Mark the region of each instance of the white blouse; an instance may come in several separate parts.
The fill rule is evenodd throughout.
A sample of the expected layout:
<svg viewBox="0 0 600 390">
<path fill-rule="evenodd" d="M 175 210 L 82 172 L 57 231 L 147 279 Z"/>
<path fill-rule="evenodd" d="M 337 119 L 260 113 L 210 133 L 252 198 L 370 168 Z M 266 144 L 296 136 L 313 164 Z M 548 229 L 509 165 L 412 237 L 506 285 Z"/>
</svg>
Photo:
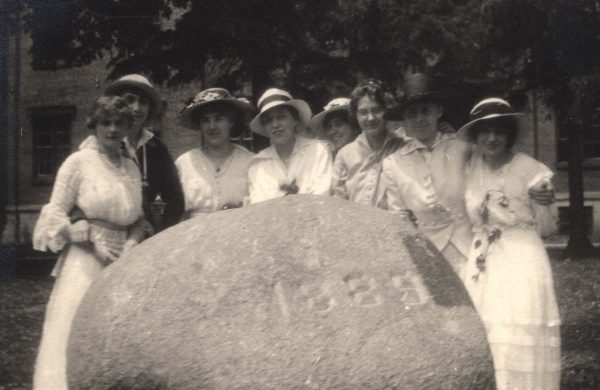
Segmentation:
<svg viewBox="0 0 600 390">
<path fill-rule="evenodd" d="M 177 168 L 185 199 L 185 210 L 193 215 L 197 213 L 210 212 L 220 210 L 227 204 L 241 205 L 247 202 L 248 190 L 247 176 L 249 164 L 254 154 L 240 145 L 234 145 L 234 151 L 217 173 L 216 167 L 200 148 L 193 149 L 180 156 L 175 162 Z"/>
<path fill-rule="evenodd" d="M 476 153 L 469 163 L 467 170 L 467 183 L 465 197 L 468 215 L 476 230 L 486 223 L 491 224 L 528 226 L 536 229 L 541 236 L 549 235 L 556 230 L 556 209 L 554 205 L 542 206 L 531 200 L 528 193 L 529 189 L 542 183 L 550 186 L 553 173 L 546 165 L 523 153 L 516 153 L 510 162 L 493 171 L 483 160 L 481 154 Z M 500 207 L 490 207 L 496 204 L 490 204 L 489 222 L 483 222 L 480 213 L 480 208 L 485 199 L 494 199 L 499 196 L 505 196 L 507 200 L 507 205 L 504 209 Z"/>
<path fill-rule="evenodd" d="M 441 252 L 450 241 L 467 257 L 472 237 L 470 223 L 466 215 L 464 197 L 466 164 L 472 153 L 472 146 L 456 138 L 455 134 L 438 133 L 432 147 L 427 147 L 414 138 L 383 161 L 382 180 L 385 192 L 383 201 L 390 211 L 400 213 L 410 211 L 417 219 L 417 224 Z"/>
<path fill-rule="evenodd" d="M 328 144 L 324 141 L 296 136 L 295 144 L 290 159 L 288 167 L 284 163 L 273 146 L 266 148 L 253 158 L 248 172 L 249 194 L 251 204 L 284 196 L 285 192 L 281 190 L 280 185 L 295 183 L 299 188 L 299 194 L 331 195 L 331 189 L 333 166 L 331 149 Z"/>
<path fill-rule="evenodd" d="M 127 237 L 127 227 L 139 220 L 143 216 L 142 205 L 142 189 L 139 169 L 133 160 L 122 156 L 120 168 L 113 165 L 105 154 L 99 153 L 96 137 L 91 136 L 82 143 L 79 151 L 73 153 L 65 160 L 58 171 L 50 201 L 42 209 L 34 230 L 33 239 L 33 248 L 42 251 L 50 250 L 56 252 L 62 249 L 67 242 L 59 232 L 70 224 L 68 215 L 75 206 L 79 207 L 85 214 L 90 223 L 90 241 L 95 242 L 102 242 L 113 247 L 120 247 Z M 97 220 L 121 227 L 122 231 L 111 229 L 95 224 Z"/>
</svg>

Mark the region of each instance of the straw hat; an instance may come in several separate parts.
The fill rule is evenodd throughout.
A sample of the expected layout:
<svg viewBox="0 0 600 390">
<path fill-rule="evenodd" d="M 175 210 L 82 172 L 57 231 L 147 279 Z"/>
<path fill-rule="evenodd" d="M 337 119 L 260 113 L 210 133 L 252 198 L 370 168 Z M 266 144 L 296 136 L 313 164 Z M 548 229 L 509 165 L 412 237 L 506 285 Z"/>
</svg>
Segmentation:
<svg viewBox="0 0 600 390">
<path fill-rule="evenodd" d="M 258 106 L 259 112 L 252 120 L 250 123 L 250 127 L 252 131 L 265 137 L 269 137 L 261 122 L 261 115 L 265 112 L 273 108 L 281 106 L 288 106 L 293 108 L 298 112 L 300 121 L 306 128 L 310 122 L 312 116 L 312 112 L 309 106 L 305 101 L 297 99 L 293 99 L 289 92 L 276 88 L 270 88 L 259 98 L 257 106 Z"/>
<path fill-rule="evenodd" d="M 310 123 L 312 129 L 316 132 L 318 136 L 323 137 L 325 132 L 324 126 L 323 122 L 328 114 L 339 111 L 345 111 L 349 113 L 350 98 L 341 97 L 340 98 L 336 98 L 327 103 L 322 112 L 318 113 L 312 118 Z"/>
<path fill-rule="evenodd" d="M 469 142 L 474 142 L 475 137 L 472 133 L 472 129 L 475 124 L 488 120 L 505 117 L 512 117 L 516 120 L 518 134 L 515 135 L 515 144 L 520 143 L 518 139 L 522 138 L 525 132 L 524 130 L 528 127 L 526 118 L 524 114 L 515 112 L 511 105 L 506 101 L 500 98 L 493 97 L 482 100 L 474 106 L 470 112 L 470 121 L 464 125 L 458 130 L 457 135 L 460 139 Z"/>
<path fill-rule="evenodd" d="M 185 126 L 192 129 L 196 129 L 197 127 L 193 122 L 193 113 L 216 104 L 225 104 L 230 106 L 239 112 L 243 115 L 252 113 L 256 109 L 244 98 L 234 98 L 227 89 L 221 88 L 209 88 L 198 93 L 192 101 L 184 109 L 181 113 L 181 123 Z"/>
<path fill-rule="evenodd" d="M 158 113 L 162 104 L 159 94 L 147 78 L 139 74 L 130 74 L 122 77 L 108 85 L 104 91 L 104 95 L 120 95 L 127 90 L 134 90 L 143 93 L 148 99 L 150 103 L 150 107 L 148 116 L 148 120 L 154 118 Z"/>
</svg>

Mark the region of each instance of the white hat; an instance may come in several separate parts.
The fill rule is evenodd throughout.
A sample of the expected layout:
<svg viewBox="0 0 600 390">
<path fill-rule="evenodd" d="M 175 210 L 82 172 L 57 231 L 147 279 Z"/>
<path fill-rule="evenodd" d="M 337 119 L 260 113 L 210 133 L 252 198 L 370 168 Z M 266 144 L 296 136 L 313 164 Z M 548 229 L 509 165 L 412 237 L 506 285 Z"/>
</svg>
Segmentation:
<svg viewBox="0 0 600 390">
<path fill-rule="evenodd" d="M 192 101 L 181 111 L 181 123 L 185 126 L 192 129 L 196 129 L 197 127 L 192 120 L 192 114 L 199 109 L 218 103 L 221 104 L 226 104 L 230 106 L 235 110 L 243 114 L 250 114 L 254 112 L 254 107 L 244 98 L 234 98 L 227 89 L 221 88 L 209 88 L 198 93 Z"/>
<path fill-rule="evenodd" d="M 104 95 L 121 95 L 126 90 L 131 89 L 140 91 L 150 100 L 150 108 L 148 116 L 148 119 L 152 118 L 159 113 L 162 103 L 158 93 L 147 78 L 139 74 L 130 74 L 122 77 L 108 85 L 104 91 Z"/>
<path fill-rule="evenodd" d="M 252 131 L 263 136 L 270 137 L 263 126 L 260 118 L 263 113 L 275 107 L 285 105 L 293 108 L 298 112 L 300 120 L 305 127 L 308 125 L 312 116 L 312 112 L 308 104 L 304 100 L 293 99 L 289 92 L 276 88 L 270 88 L 260 97 L 257 104 L 259 112 L 252 120 L 249 125 Z"/>
<path fill-rule="evenodd" d="M 512 117 L 516 120 L 518 134 L 515 135 L 515 144 L 521 143 L 527 126 L 527 121 L 524 114 L 515 112 L 510 104 L 504 99 L 494 97 L 492 98 L 486 98 L 475 105 L 470 112 L 470 121 L 461 127 L 457 133 L 457 137 L 468 142 L 474 142 L 474 138 L 472 133 L 472 127 L 476 124 L 484 121 L 502 117 Z"/>
<path fill-rule="evenodd" d="M 311 120 L 311 128 L 316 132 L 319 137 L 323 137 L 325 132 L 323 125 L 325 118 L 328 114 L 333 112 L 346 110 L 349 114 L 349 107 L 351 99 L 343 97 L 339 97 L 341 98 L 336 98 L 327 103 L 322 112 L 315 115 Z"/>
</svg>

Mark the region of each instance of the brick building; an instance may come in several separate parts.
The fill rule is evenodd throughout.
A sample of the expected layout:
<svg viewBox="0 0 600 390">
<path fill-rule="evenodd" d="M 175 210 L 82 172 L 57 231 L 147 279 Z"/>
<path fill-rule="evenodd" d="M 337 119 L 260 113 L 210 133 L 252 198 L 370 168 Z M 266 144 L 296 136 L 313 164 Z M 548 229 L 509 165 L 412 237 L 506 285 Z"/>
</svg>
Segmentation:
<svg viewBox="0 0 600 390">
<path fill-rule="evenodd" d="M 14 36 L 11 40 L 8 72 L 10 80 L 17 81 L 9 91 L 8 120 L 8 180 L 5 186 L 8 190 L 7 223 L 2 235 L 2 244 L 27 243 L 31 241 L 32 230 L 41 206 L 47 202 L 51 192 L 54 174 L 62 161 L 89 133 L 85 126 L 86 115 L 92 103 L 104 90 L 108 73 L 104 63 L 98 62 L 83 67 L 48 71 L 32 70 L 29 52 L 30 42 L 26 36 L 20 45 L 20 76 L 16 68 L 17 61 L 12 61 L 17 49 Z M 568 206 L 568 192 L 566 166 L 566 139 L 557 126 L 558 121 L 553 112 L 541 103 L 543 97 L 532 93 L 529 97 L 526 111 L 531 122 L 533 131 L 529 135 L 525 151 L 545 163 L 558 174 L 555 181 L 558 203 L 562 211 Z M 158 132 L 170 150 L 174 158 L 199 144 L 199 137 L 193 132 L 181 126 L 178 121 L 178 115 L 186 100 L 200 90 L 202 85 L 207 85 L 207 80 L 174 88 L 158 88 L 166 106 L 162 116 L 154 125 L 154 130 Z M 600 124 L 600 110 L 585 146 L 585 175 L 586 203 L 594 238 L 600 238 Z M 242 93 L 247 94 L 251 92 L 246 88 Z"/>
</svg>

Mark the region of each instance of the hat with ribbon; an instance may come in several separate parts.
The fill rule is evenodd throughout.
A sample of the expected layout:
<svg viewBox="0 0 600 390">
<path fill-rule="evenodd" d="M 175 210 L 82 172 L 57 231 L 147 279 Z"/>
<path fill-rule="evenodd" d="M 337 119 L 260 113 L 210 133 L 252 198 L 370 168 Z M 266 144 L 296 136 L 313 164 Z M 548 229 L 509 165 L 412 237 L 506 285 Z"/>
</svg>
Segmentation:
<svg viewBox="0 0 600 390">
<path fill-rule="evenodd" d="M 328 114 L 341 111 L 349 113 L 350 98 L 340 97 L 332 100 L 327 103 L 322 112 L 315 115 L 311 120 L 311 128 L 321 137 L 323 137 L 325 132 L 324 126 L 324 122 Z"/>
<path fill-rule="evenodd" d="M 148 119 L 154 118 L 159 112 L 162 104 L 159 93 L 153 86 L 147 78 L 139 74 L 128 74 L 109 84 L 104 91 L 104 95 L 120 95 L 129 90 L 140 92 L 149 100 L 150 106 L 148 117 Z"/>
<path fill-rule="evenodd" d="M 517 128 L 518 134 L 515 135 L 516 139 L 515 143 L 520 143 L 519 138 L 522 138 L 525 132 L 524 131 L 528 126 L 526 116 L 522 113 L 515 112 L 511 105 L 506 100 L 499 98 L 493 97 L 484 99 L 475 105 L 470 112 L 470 121 L 461 127 L 457 133 L 457 137 L 468 142 L 474 142 L 477 136 L 472 132 L 477 129 L 477 124 L 495 119 L 509 117 L 514 118 Z"/>
<path fill-rule="evenodd" d="M 309 125 L 312 116 L 312 112 L 309 106 L 305 101 L 297 99 L 293 99 L 289 92 L 276 88 L 270 88 L 260 97 L 257 104 L 259 112 L 252 120 L 250 123 L 250 127 L 253 132 L 268 137 L 269 136 L 261 122 L 261 115 L 267 111 L 276 107 L 283 106 L 291 107 L 297 111 L 300 120 L 305 127 Z"/>
<path fill-rule="evenodd" d="M 197 129 L 197 125 L 194 122 L 194 114 L 199 110 L 204 110 L 215 105 L 228 105 L 244 116 L 253 113 L 255 110 L 248 100 L 244 98 L 234 98 L 227 89 L 221 88 L 209 88 L 198 93 L 190 103 L 182 110 L 180 118 L 181 123 L 186 127 L 193 129 Z"/>
</svg>

